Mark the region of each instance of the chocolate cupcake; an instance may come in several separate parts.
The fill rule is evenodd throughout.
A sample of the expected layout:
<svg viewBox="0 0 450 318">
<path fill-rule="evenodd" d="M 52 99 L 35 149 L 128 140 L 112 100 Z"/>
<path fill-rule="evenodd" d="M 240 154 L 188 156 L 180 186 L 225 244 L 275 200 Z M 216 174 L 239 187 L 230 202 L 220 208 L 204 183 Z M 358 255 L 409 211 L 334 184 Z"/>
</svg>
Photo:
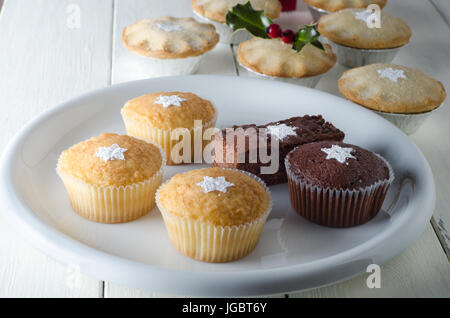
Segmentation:
<svg viewBox="0 0 450 318">
<path fill-rule="evenodd" d="M 289 185 L 291 203 L 295 211 L 307 219 L 318 224 L 331 227 L 349 227 L 363 224 L 374 218 L 381 208 L 389 188 L 394 179 L 393 170 L 387 161 L 377 154 L 354 145 L 333 141 L 323 141 L 299 146 L 290 152 L 286 158 L 285 162 Z"/>
</svg>

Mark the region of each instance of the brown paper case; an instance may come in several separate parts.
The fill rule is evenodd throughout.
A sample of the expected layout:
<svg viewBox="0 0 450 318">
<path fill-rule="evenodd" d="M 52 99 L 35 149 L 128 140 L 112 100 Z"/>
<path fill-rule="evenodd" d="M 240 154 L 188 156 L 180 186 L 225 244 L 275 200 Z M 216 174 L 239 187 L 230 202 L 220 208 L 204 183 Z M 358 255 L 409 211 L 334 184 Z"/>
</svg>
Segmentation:
<svg viewBox="0 0 450 318">
<path fill-rule="evenodd" d="M 389 179 L 379 181 L 374 184 L 364 188 L 354 190 L 325 188 L 309 184 L 298 178 L 292 173 L 287 156 L 285 162 L 288 178 L 291 205 L 297 213 L 312 222 L 320 225 L 339 228 L 357 226 L 365 223 L 375 217 L 380 210 L 390 186 L 394 180 L 394 175 L 393 170 L 389 163 L 381 156 L 376 155 L 385 162 L 389 169 Z"/>
</svg>

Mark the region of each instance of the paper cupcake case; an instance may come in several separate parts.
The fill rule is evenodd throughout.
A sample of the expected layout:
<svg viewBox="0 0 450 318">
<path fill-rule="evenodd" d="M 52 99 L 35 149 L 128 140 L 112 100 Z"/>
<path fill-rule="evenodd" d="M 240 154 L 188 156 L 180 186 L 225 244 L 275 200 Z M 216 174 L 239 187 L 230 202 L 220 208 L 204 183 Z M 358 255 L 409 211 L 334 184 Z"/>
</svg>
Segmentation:
<svg viewBox="0 0 450 318">
<path fill-rule="evenodd" d="M 166 184 L 164 183 L 158 190 L 156 194 L 156 203 L 163 217 L 171 243 L 181 253 L 189 257 L 200 261 L 216 263 L 230 262 L 244 257 L 254 250 L 259 240 L 262 231 L 268 216 L 272 209 L 272 202 L 271 197 L 268 209 L 257 219 L 251 222 L 239 225 L 227 226 L 220 226 L 184 217 L 178 216 L 166 210 L 161 204 L 159 200 L 159 191 Z M 234 169 L 228 169 L 241 172 L 251 177 L 263 185 L 270 198 L 270 191 L 262 180 L 256 176 L 247 172 Z"/>
<path fill-rule="evenodd" d="M 147 124 L 138 122 L 132 119 L 122 116 L 125 124 L 127 133 L 128 135 L 143 139 L 157 144 L 162 148 L 164 152 L 166 157 L 166 161 L 167 165 L 174 165 L 178 164 L 171 159 L 171 154 L 172 148 L 180 141 L 175 141 L 171 140 L 171 134 L 177 130 L 175 129 L 166 129 L 168 130 L 153 127 Z M 209 128 L 214 128 L 215 126 L 217 114 L 214 119 L 207 123 L 202 126 L 202 132 Z M 195 130 L 199 128 L 193 128 L 189 130 L 192 137 L 191 146 L 195 143 L 193 141 Z M 211 141 L 203 141 L 202 150 L 203 152 L 204 147 Z M 193 146 L 191 149 L 193 157 Z"/>
<path fill-rule="evenodd" d="M 165 157 L 161 149 L 162 163 L 160 169 L 149 179 L 142 182 L 124 186 L 106 186 L 93 185 L 62 171 L 57 166 L 57 172 L 64 184 L 70 200 L 71 205 L 76 213 L 85 218 L 95 222 L 111 224 L 114 223 L 122 223 L 132 221 L 145 215 L 155 208 L 155 193 L 162 182 L 163 172 L 165 164 Z"/>
<path fill-rule="evenodd" d="M 246 41 L 252 38 L 252 35 L 248 31 L 244 30 L 239 30 L 235 32 L 225 23 L 217 22 L 204 17 L 197 13 L 198 12 L 193 11 L 196 16 L 200 21 L 208 23 L 214 25 L 218 34 L 219 34 L 220 38 L 219 42 L 225 44 L 238 44 L 242 42 Z"/>
<path fill-rule="evenodd" d="M 288 178 L 291 204 L 295 211 L 305 218 L 314 223 L 330 227 L 351 227 L 365 223 L 375 217 L 380 210 L 390 186 L 394 180 L 394 173 L 392 167 L 385 159 L 378 155 L 386 164 L 389 169 L 389 178 L 375 183 L 367 187 L 353 190 L 324 188 L 310 184 L 296 177 L 290 169 L 287 156 L 285 162 Z"/>
</svg>

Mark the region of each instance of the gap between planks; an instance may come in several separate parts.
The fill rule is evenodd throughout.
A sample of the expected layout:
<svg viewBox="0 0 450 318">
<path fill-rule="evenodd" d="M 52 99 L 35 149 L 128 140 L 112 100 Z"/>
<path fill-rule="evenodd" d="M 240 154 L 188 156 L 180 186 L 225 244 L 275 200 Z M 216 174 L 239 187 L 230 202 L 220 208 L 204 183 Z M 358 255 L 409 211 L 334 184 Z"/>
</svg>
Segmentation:
<svg viewBox="0 0 450 318">
<path fill-rule="evenodd" d="M 443 10 L 446 8 L 441 8 L 441 6 L 450 6 L 449 4 L 445 5 L 440 4 L 435 0 L 429 0 L 432 5 L 442 18 L 449 27 L 450 29 L 450 12 L 446 12 L 448 16 L 445 15 Z M 447 1 L 449 0 L 445 0 Z"/>
</svg>

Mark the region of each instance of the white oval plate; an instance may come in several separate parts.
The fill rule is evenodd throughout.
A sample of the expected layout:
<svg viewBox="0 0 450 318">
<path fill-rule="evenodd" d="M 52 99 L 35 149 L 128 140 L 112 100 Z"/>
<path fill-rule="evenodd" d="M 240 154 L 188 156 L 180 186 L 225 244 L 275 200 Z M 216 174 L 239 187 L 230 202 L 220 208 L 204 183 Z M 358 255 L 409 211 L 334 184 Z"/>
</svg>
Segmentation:
<svg viewBox="0 0 450 318">
<path fill-rule="evenodd" d="M 0 187 L 2 199 L 7 205 L 8 217 L 31 243 L 47 254 L 63 262 L 80 268 L 83 272 L 101 279 L 139 288 L 171 294 L 210 296 L 237 296 L 270 294 L 301 290 L 328 284 L 354 276 L 365 271 L 370 263 L 382 264 L 403 250 L 421 234 L 432 214 L 435 201 L 434 183 L 429 165 L 420 151 L 406 136 L 391 124 L 372 112 L 335 96 L 315 90 L 278 82 L 231 77 L 209 76 L 189 76 L 160 78 L 126 83 L 95 91 L 56 106 L 30 123 L 11 141 L 2 158 Z M 383 155 L 395 169 L 396 180 L 390 191 L 383 208 L 376 218 L 364 225 L 347 229 L 332 229 L 313 224 L 294 213 L 290 205 L 287 185 L 272 186 L 274 207 L 256 249 L 248 256 L 235 262 L 223 264 L 212 264 L 195 261 L 180 254 L 171 246 L 161 217 L 158 210 L 134 222 L 114 225 L 97 224 L 83 219 L 72 211 L 63 185 L 54 171 L 60 152 L 76 143 L 104 132 L 125 133 L 119 110 L 127 100 L 146 93 L 177 90 L 193 92 L 214 102 L 219 112 L 218 127 L 249 123 L 261 124 L 304 114 L 320 114 L 346 133 L 345 141 L 359 145 Z M 177 173 L 202 166 L 189 165 L 181 167 L 170 167 L 166 170 L 165 180 Z"/>
</svg>

